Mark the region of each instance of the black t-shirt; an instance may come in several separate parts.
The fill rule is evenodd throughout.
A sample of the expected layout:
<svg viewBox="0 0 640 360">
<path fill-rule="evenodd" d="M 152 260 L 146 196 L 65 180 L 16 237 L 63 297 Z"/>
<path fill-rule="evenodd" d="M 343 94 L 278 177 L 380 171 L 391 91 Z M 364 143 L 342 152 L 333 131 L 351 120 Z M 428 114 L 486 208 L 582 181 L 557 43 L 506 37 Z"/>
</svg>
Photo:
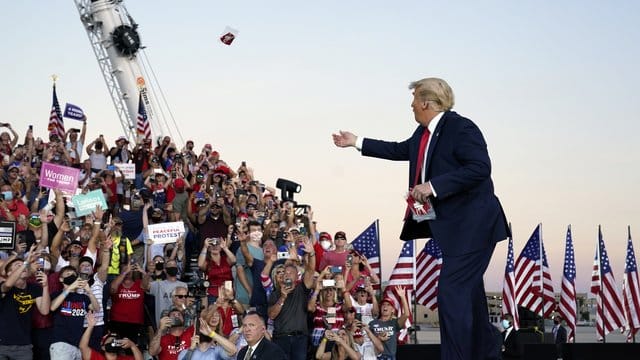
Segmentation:
<svg viewBox="0 0 640 360">
<path fill-rule="evenodd" d="M 64 342 L 76 346 L 78 345 L 84 330 L 83 325 L 85 317 L 87 313 L 90 302 L 90 298 L 85 294 L 79 294 L 75 292 L 70 292 L 62 303 L 53 313 L 54 329 L 52 339 L 52 343 L 59 342 Z M 60 293 L 51 294 L 51 299 L 55 299 Z"/>
<path fill-rule="evenodd" d="M 307 313 L 307 306 L 308 300 L 311 290 L 306 287 L 303 281 L 300 281 L 288 295 L 283 305 L 279 314 L 274 321 L 274 329 L 273 336 L 285 335 L 293 333 L 300 333 L 308 336 Z M 269 306 L 272 306 L 278 302 L 281 294 L 279 288 L 271 293 L 269 299 Z"/>
<path fill-rule="evenodd" d="M 14 287 L 10 289 L 7 293 L 0 295 L 0 317 L 1 321 L 0 330 L 0 345 L 27 345 L 31 344 L 31 335 L 32 311 L 38 311 L 36 304 L 36 299 L 42 296 L 42 288 L 38 285 L 28 283 L 25 289 L 21 289 Z"/>
</svg>

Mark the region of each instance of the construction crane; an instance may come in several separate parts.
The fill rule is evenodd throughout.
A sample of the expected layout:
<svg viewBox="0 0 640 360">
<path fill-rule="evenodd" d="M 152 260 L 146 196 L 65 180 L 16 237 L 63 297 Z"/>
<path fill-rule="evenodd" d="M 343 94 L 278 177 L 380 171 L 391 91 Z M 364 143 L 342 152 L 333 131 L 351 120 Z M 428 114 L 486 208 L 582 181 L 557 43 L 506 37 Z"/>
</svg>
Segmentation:
<svg viewBox="0 0 640 360">
<path fill-rule="evenodd" d="M 138 26 L 127 10 L 122 0 L 74 0 L 100 69 L 113 102 L 125 136 L 132 142 L 139 140 L 136 128 L 140 98 L 144 104 L 152 134 L 156 136 L 170 135 L 177 144 L 184 144 L 183 138 L 152 68 L 138 32 Z"/>
</svg>

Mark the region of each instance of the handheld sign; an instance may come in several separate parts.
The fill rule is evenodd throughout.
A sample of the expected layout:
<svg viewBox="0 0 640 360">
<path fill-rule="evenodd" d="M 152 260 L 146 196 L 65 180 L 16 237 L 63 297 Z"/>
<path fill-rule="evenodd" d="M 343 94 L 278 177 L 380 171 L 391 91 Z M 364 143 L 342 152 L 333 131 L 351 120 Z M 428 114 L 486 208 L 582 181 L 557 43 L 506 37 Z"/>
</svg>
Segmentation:
<svg viewBox="0 0 640 360">
<path fill-rule="evenodd" d="M 85 115 L 84 114 L 83 110 L 79 107 L 75 105 L 68 103 L 66 103 L 64 112 L 63 117 L 64 117 L 77 120 L 83 120 Z"/>
</svg>

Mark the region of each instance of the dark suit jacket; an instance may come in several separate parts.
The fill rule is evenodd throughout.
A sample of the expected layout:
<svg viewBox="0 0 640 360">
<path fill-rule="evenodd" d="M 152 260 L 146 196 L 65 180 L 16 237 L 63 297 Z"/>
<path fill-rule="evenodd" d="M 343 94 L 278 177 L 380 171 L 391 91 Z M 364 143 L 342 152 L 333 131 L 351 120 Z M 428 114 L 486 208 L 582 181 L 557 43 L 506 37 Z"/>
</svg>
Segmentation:
<svg viewBox="0 0 640 360">
<path fill-rule="evenodd" d="M 285 360 L 289 358 L 280 347 L 274 343 L 270 341 L 265 338 L 263 338 L 257 348 L 252 354 L 251 359 L 259 360 L 264 359 L 274 360 L 277 359 L 283 359 Z M 249 346 L 245 346 L 238 352 L 237 359 L 239 360 L 243 360 Z"/>
<path fill-rule="evenodd" d="M 522 354 L 521 350 L 521 346 L 519 340 L 519 335 L 517 330 L 513 329 L 509 334 L 509 336 L 505 339 L 503 339 L 503 344 L 504 349 L 502 353 L 502 360 L 516 359 L 520 359 Z M 506 332 L 505 330 L 503 333 L 503 338 Z"/>
<path fill-rule="evenodd" d="M 439 244 L 445 255 L 454 256 L 470 253 L 492 246 L 510 235 L 508 224 L 500 203 L 495 195 L 491 176 L 491 165 L 485 141 L 478 127 L 470 120 L 461 116 L 454 112 L 449 111 L 444 113 L 431 137 L 427 155 L 426 181 L 430 181 L 437 195 L 432 201 L 437 219 L 418 223 L 410 217 L 406 219 L 400 238 L 404 240 L 433 237 Z M 409 187 L 412 187 L 415 176 L 420 140 L 424 130 L 423 126 L 418 127 L 410 138 L 402 142 L 392 142 L 369 139 L 363 139 L 362 155 L 398 161 L 409 161 Z"/>
<path fill-rule="evenodd" d="M 555 343 L 558 344 L 562 344 L 567 342 L 567 332 L 565 327 L 561 325 L 560 325 L 557 330 L 555 337 Z"/>
</svg>

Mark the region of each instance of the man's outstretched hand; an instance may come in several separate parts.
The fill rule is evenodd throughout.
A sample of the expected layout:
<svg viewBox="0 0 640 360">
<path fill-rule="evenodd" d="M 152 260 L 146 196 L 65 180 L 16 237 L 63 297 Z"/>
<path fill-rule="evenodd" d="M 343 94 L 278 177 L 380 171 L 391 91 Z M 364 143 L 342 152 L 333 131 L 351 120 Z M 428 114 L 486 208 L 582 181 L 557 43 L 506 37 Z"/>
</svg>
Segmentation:
<svg viewBox="0 0 640 360">
<path fill-rule="evenodd" d="M 339 147 L 343 147 L 342 148 L 346 147 L 355 146 L 357 137 L 353 134 L 351 132 L 345 131 L 339 131 L 339 134 L 332 134 L 334 144 Z"/>
</svg>

